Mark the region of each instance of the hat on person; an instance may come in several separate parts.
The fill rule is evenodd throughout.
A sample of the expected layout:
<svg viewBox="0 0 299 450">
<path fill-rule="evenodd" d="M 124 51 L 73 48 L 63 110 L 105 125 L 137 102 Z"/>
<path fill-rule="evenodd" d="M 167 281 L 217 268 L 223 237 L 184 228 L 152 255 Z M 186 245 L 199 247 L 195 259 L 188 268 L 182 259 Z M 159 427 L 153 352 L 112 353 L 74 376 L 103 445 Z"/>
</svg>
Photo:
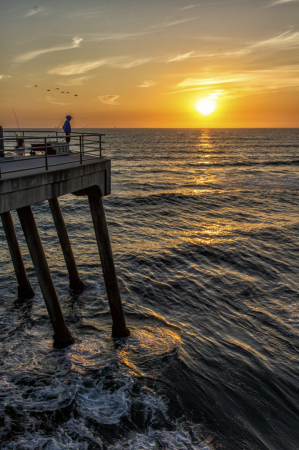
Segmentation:
<svg viewBox="0 0 299 450">
<path fill-rule="evenodd" d="M 72 119 L 72 116 L 68 115 L 66 117 L 67 121 L 68 120 Z"/>
</svg>

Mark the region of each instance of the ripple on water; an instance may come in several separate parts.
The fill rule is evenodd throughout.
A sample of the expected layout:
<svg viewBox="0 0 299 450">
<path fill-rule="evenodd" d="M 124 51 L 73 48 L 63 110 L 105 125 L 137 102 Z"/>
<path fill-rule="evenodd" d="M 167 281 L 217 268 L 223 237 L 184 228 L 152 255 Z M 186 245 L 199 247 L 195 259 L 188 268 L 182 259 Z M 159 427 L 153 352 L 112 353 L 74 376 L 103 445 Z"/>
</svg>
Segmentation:
<svg viewBox="0 0 299 450">
<path fill-rule="evenodd" d="M 98 448 L 104 448 L 103 444 L 109 444 L 107 449 L 177 448 L 203 450 L 213 448 L 201 441 L 194 431 L 183 422 L 177 424 L 168 419 L 168 401 L 153 389 L 138 381 L 142 376 L 142 362 L 156 357 L 160 358 L 172 352 L 178 347 L 180 339 L 179 329 L 163 325 L 158 317 L 143 317 L 144 327 L 131 327 L 131 336 L 127 339 L 111 340 L 109 332 L 98 331 L 94 325 L 91 336 L 91 325 L 85 325 L 88 335 L 82 336 L 75 345 L 63 351 L 51 350 L 51 341 L 47 347 L 38 342 L 32 346 L 28 345 L 22 354 L 9 354 L 5 361 L 5 376 L 1 384 L 2 412 L 6 418 L 0 436 L 3 441 L 2 449 L 51 449 L 74 448 L 87 449 L 91 443 Z M 170 430 L 157 430 L 155 424 L 163 420 Z M 50 422 L 52 427 L 48 437 L 45 433 L 45 424 Z M 121 439 L 117 438 L 120 428 L 123 435 Z M 122 430 L 125 422 L 127 431 Z"/>
</svg>

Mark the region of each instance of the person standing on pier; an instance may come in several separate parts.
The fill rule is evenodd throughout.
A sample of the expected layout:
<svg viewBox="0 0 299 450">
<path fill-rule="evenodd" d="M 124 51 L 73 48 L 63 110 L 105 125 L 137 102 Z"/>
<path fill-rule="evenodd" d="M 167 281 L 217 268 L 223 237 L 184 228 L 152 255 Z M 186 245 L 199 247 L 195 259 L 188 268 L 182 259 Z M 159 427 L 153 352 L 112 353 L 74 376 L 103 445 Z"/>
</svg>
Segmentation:
<svg viewBox="0 0 299 450">
<path fill-rule="evenodd" d="M 63 126 L 63 129 L 66 134 L 66 142 L 69 143 L 70 143 L 70 139 L 71 127 L 70 120 L 73 118 L 69 115 L 67 115 L 66 118 L 66 120 Z"/>
</svg>

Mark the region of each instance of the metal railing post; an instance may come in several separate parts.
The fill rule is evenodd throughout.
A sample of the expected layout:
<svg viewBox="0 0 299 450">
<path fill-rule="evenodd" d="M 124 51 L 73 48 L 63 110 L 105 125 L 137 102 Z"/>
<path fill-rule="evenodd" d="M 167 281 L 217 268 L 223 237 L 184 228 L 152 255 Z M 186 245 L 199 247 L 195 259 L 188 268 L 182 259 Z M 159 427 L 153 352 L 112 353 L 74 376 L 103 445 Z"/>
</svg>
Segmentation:
<svg viewBox="0 0 299 450">
<path fill-rule="evenodd" d="M 47 138 L 44 138 L 45 142 L 45 160 L 46 170 L 48 170 L 48 161 L 47 146 Z"/>
<path fill-rule="evenodd" d="M 2 126 L 0 126 L 0 157 L 4 157 L 4 141 L 3 130 Z"/>
<path fill-rule="evenodd" d="M 82 137 L 80 134 L 79 138 L 80 152 L 80 164 L 82 164 Z"/>
<path fill-rule="evenodd" d="M 101 134 L 99 137 L 99 141 L 100 155 L 100 159 L 102 156 L 102 147 L 101 143 L 102 145 Z"/>
</svg>

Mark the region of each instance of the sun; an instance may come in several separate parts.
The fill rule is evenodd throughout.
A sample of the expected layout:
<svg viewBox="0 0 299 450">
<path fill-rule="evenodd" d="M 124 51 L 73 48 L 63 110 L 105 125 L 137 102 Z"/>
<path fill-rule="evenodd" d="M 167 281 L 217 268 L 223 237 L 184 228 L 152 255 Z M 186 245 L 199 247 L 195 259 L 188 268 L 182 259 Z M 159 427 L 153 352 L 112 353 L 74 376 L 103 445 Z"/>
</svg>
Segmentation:
<svg viewBox="0 0 299 450">
<path fill-rule="evenodd" d="M 201 114 L 206 116 L 211 114 L 212 113 L 213 113 L 216 108 L 216 103 L 212 98 L 206 97 L 208 98 L 204 98 L 198 101 L 196 105 L 196 108 Z"/>
</svg>

